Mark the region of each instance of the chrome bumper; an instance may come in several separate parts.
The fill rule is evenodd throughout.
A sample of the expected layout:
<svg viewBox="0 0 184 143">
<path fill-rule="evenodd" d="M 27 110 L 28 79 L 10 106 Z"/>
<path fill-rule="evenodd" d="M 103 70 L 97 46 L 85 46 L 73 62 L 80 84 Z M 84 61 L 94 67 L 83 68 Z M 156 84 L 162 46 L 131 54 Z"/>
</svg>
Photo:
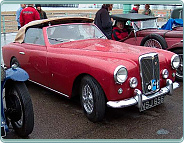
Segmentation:
<svg viewBox="0 0 184 143">
<path fill-rule="evenodd" d="M 107 104 L 108 107 L 117 108 L 122 108 L 134 105 L 138 105 L 138 109 L 139 108 L 141 107 L 143 102 L 148 101 L 157 97 L 165 95 L 171 95 L 173 94 L 173 90 L 179 87 L 179 84 L 176 82 L 173 83 L 172 80 L 168 79 L 167 78 L 166 85 L 167 83 L 166 87 L 161 88 L 158 92 L 155 93 L 148 96 L 146 96 L 143 94 L 142 93 L 139 89 L 135 89 L 134 92 L 135 96 L 131 98 L 119 101 L 108 101 Z"/>
</svg>

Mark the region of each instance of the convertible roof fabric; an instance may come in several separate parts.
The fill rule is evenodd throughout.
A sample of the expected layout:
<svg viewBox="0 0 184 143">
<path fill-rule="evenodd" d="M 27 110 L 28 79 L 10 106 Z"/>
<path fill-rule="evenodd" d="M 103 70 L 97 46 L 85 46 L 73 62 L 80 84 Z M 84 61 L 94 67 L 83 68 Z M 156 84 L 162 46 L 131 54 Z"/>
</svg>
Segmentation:
<svg viewBox="0 0 184 143">
<path fill-rule="evenodd" d="M 173 26 L 173 25 L 178 26 L 182 26 L 183 28 L 183 19 L 172 19 L 172 18 L 168 20 L 166 24 L 165 24 L 160 28 L 163 30 L 172 30 Z"/>
<path fill-rule="evenodd" d="M 136 13 L 130 13 L 126 14 L 115 14 L 110 16 L 115 20 L 124 21 L 130 20 L 131 21 L 143 21 L 152 19 L 156 19 L 157 17 L 145 15 Z"/>
<path fill-rule="evenodd" d="M 90 18 L 80 17 L 59 17 L 55 18 L 52 18 L 40 20 L 37 20 L 30 22 L 19 29 L 19 30 L 15 38 L 14 42 L 22 43 L 24 40 L 26 29 L 30 27 L 41 27 L 39 28 L 45 27 L 51 25 L 63 24 L 68 23 L 92 23 L 93 21 L 94 20 Z"/>
</svg>

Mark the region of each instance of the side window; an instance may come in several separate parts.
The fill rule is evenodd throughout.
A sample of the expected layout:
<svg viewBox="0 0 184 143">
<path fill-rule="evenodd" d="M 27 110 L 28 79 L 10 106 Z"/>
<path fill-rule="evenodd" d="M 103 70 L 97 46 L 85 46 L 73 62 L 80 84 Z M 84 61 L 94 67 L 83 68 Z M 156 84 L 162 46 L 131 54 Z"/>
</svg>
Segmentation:
<svg viewBox="0 0 184 143">
<path fill-rule="evenodd" d="M 24 43 L 35 44 L 41 45 L 45 45 L 44 36 L 43 38 L 43 33 L 42 29 L 38 28 L 29 28 L 26 32 L 25 34 Z"/>
</svg>

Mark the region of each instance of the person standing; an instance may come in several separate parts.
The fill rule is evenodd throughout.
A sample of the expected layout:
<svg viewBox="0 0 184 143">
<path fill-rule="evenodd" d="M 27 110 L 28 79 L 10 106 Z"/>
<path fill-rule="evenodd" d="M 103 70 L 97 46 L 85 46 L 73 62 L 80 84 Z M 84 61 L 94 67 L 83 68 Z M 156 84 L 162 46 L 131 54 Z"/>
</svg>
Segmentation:
<svg viewBox="0 0 184 143">
<path fill-rule="evenodd" d="M 28 7 L 23 9 L 20 14 L 20 21 L 21 27 L 30 22 L 36 20 L 40 20 L 40 17 L 38 11 L 34 8 L 34 4 L 28 4 Z"/>
<path fill-rule="evenodd" d="M 26 4 L 20 4 L 20 8 L 16 11 L 16 20 L 18 24 L 18 31 L 21 27 L 20 22 L 20 14 L 22 10 L 26 7 Z"/>
<path fill-rule="evenodd" d="M 41 9 L 41 5 L 39 4 L 35 4 L 36 9 L 39 13 L 40 17 L 40 19 L 47 19 L 47 17 L 46 12 Z"/>
<path fill-rule="evenodd" d="M 154 16 L 153 12 L 150 10 L 150 8 L 149 4 L 145 4 L 145 9 L 142 13 L 142 14 L 152 16 Z"/>
<path fill-rule="evenodd" d="M 113 20 L 110 18 L 109 11 L 111 11 L 113 7 L 113 4 L 103 4 L 100 10 L 98 10 L 95 16 L 94 23 L 104 34 L 108 39 L 111 39 L 112 29 Z"/>
<path fill-rule="evenodd" d="M 140 5 L 141 4 L 134 4 L 134 6 L 132 10 L 131 9 L 130 13 L 138 13 Z"/>
</svg>

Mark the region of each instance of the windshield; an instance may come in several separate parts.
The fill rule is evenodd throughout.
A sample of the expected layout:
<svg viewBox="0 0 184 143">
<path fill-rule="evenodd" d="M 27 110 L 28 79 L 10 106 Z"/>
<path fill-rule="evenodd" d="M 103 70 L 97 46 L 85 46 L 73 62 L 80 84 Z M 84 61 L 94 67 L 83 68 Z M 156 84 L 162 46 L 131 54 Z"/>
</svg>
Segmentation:
<svg viewBox="0 0 184 143">
<path fill-rule="evenodd" d="M 133 27 L 135 30 L 136 31 L 144 29 L 153 28 L 159 28 L 157 27 L 157 23 L 156 19 L 151 19 L 153 20 L 141 21 L 132 22 Z"/>
<path fill-rule="evenodd" d="M 73 41 L 87 39 L 92 39 L 101 38 L 106 39 L 106 38 L 103 34 L 95 25 L 91 24 L 67 24 L 63 25 L 59 25 L 47 28 L 47 33 L 50 44 L 57 44 L 59 43 Z"/>
</svg>

